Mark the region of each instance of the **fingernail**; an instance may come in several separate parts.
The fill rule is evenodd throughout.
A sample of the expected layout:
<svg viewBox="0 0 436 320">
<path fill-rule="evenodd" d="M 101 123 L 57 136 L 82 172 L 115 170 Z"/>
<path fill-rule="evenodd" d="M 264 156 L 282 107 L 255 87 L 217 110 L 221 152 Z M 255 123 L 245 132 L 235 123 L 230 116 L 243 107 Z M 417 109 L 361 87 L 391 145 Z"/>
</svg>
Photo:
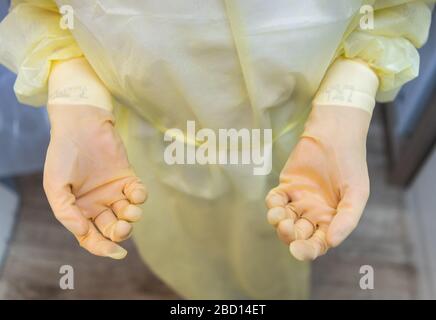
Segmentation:
<svg viewBox="0 0 436 320">
<path fill-rule="evenodd" d="M 131 196 L 131 201 L 137 204 L 144 203 L 147 198 L 147 193 L 144 191 L 146 190 L 136 189 L 132 191 Z"/>
<path fill-rule="evenodd" d="M 281 196 L 274 194 L 270 196 L 269 195 L 267 202 L 268 200 L 269 205 L 273 207 L 278 206 L 284 206 L 286 204 L 284 199 Z"/>
<path fill-rule="evenodd" d="M 142 215 L 142 209 L 137 206 L 133 205 L 129 205 L 126 210 L 125 212 L 126 218 L 130 220 L 135 221 L 139 220 Z"/>
<path fill-rule="evenodd" d="M 132 225 L 126 221 L 120 220 L 118 221 L 117 221 L 112 231 L 111 236 L 111 240 L 114 241 L 121 241 L 125 240 L 129 237 L 132 230 Z"/>
<path fill-rule="evenodd" d="M 267 216 L 268 222 L 272 225 L 276 225 L 282 220 L 286 218 L 286 212 L 284 208 L 282 207 L 276 207 L 269 210 Z"/>
<path fill-rule="evenodd" d="M 127 254 L 127 251 L 121 247 L 119 246 L 117 246 L 107 254 L 107 256 L 113 259 L 117 259 L 117 260 L 125 258 Z"/>
</svg>

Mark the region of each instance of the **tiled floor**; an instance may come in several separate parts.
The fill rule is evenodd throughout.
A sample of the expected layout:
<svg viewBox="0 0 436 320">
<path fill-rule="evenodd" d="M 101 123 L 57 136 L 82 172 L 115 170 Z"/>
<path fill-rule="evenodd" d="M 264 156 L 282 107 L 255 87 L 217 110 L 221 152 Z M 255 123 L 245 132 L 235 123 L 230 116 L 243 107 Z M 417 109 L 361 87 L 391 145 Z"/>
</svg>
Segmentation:
<svg viewBox="0 0 436 320">
<path fill-rule="evenodd" d="M 52 298 L 56 299 L 93 298 L 153 299 L 178 297 L 163 284 L 143 265 L 135 251 L 132 243 L 128 243 L 130 253 L 127 259 L 122 263 L 105 259 L 96 259 L 84 252 L 75 244 L 75 240 L 57 223 L 50 213 L 42 190 L 40 174 L 19 178 L 20 186 L 23 195 L 21 212 L 4 269 L 0 277 L 0 298 Z M 358 228 L 343 245 L 316 261 L 313 265 L 312 298 L 319 299 L 414 298 L 415 294 L 416 273 L 409 255 L 410 249 L 402 206 L 402 192 L 385 183 L 385 162 L 382 131 L 379 115 L 376 113 L 368 144 L 368 151 L 372 193 L 366 212 Z M 73 265 L 75 272 L 75 290 L 59 290 L 59 268 L 63 265 Z M 371 265 L 374 269 L 375 281 L 373 290 L 362 290 L 359 286 L 359 270 L 362 265 Z"/>
</svg>

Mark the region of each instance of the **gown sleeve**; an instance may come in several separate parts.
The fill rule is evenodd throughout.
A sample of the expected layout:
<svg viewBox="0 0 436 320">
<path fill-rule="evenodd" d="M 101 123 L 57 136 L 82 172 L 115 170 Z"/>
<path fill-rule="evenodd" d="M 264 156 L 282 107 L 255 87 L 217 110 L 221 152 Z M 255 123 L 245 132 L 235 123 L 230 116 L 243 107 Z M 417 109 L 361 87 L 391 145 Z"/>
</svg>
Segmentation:
<svg viewBox="0 0 436 320">
<path fill-rule="evenodd" d="M 65 60 L 82 56 L 82 52 L 68 29 L 61 27 L 61 15 L 55 2 L 51 0 L 14 0 L 8 14 L 0 23 L 0 63 L 17 74 L 14 86 L 14 90 L 18 100 L 22 103 L 37 106 L 45 105 L 47 101 L 47 83 L 53 61 Z"/>
<path fill-rule="evenodd" d="M 379 77 L 380 83 L 376 98 L 380 103 L 393 100 L 403 84 L 418 76 L 419 72 L 419 54 L 417 49 L 424 45 L 428 37 L 431 21 L 432 9 L 436 0 L 419 1 L 401 0 L 383 0 L 374 2 L 374 20 L 373 28 L 362 28 L 358 25 L 345 37 L 341 46 L 341 55 L 347 58 L 360 59 L 369 64 Z"/>
</svg>

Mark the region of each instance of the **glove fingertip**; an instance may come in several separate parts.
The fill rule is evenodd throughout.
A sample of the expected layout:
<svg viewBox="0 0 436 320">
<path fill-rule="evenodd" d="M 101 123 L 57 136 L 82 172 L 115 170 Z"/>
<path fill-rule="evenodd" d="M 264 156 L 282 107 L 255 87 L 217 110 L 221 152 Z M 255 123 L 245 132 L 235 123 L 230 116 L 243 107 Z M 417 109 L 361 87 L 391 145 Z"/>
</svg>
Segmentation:
<svg viewBox="0 0 436 320">
<path fill-rule="evenodd" d="M 336 247 L 342 243 L 347 237 L 350 233 L 347 229 L 331 228 L 328 231 L 326 240 L 327 240 L 328 245 L 332 247 Z"/>
<path fill-rule="evenodd" d="M 131 202 L 135 204 L 141 204 L 145 202 L 148 196 L 146 191 L 142 188 L 137 188 L 130 193 L 129 197 L 128 197 Z"/>
<path fill-rule="evenodd" d="M 317 252 L 306 240 L 298 240 L 293 242 L 289 245 L 289 249 L 293 257 L 300 261 L 312 261 L 316 258 L 318 253 Z"/>
<path fill-rule="evenodd" d="M 118 260 L 124 259 L 127 255 L 128 252 L 123 248 L 122 247 L 117 245 L 118 246 L 114 246 L 114 249 L 107 253 L 106 256 L 113 259 Z"/>
</svg>

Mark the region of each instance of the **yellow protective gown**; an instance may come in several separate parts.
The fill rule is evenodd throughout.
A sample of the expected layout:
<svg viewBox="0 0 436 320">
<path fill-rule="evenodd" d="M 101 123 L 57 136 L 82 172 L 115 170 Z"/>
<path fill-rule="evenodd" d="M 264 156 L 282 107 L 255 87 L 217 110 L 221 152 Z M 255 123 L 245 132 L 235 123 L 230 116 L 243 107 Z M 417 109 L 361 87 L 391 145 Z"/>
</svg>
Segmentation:
<svg viewBox="0 0 436 320">
<path fill-rule="evenodd" d="M 156 274 L 182 295 L 189 298 L 269 298 L 294 299 L 308 297 L 309 264 L 296 261 L 277 239 L 274 230 L 267 224 L 264 197 L 271 188 L 277 184 L 278 174 L 297 140 L 310 109 L 310 103 L 328 67 L 337 56 L 363 59 L 376 71 L 380 79 L 379 100 L 392 99 L 402 84 L 418 75 L 419 57 L 416 49 L 426 41 L 431 18 L 432 1 L 387 0 L 375 1 L 347 0 L 167 0 L 57 0 L 12 1 L 12 9 L 0 26 L 0 62 L 18 74 L 14 89 L 20 101 L 33 105 L 44 105 L 47 98 L 47 81 L 52 61 L 67 59 L 84 55 L 112 94 L 116 103 L 117 125 L 126 145 L 131 163 L 150 191 L 143 220 L 136 226 L 134 236 L 141 255 Z M 167 165 L 163 160 L 164 141 L 163 132 L 169 128 L 185 129 L 187 120 L 195 120 L 197 128 L 270 128 L 274 131 L 273 170 L 269 176 L 253 176 L 251 165 Z M 360 9 L 365 4 L 374 5 L 375 29 L 359 29 Z M 71 30 L 60 28 L 60 7 L 67 11 L 73 9 L 75 27 Z"/>
</svg>

